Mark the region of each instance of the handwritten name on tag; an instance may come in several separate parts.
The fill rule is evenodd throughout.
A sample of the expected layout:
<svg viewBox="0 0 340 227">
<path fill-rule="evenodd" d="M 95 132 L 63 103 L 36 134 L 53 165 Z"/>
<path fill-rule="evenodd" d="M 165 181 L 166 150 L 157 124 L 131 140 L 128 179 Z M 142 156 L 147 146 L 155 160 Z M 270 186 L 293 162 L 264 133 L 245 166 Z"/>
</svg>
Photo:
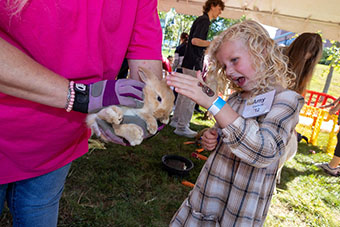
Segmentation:
<svg viewBox="0 0 340 227">
<path fill-rule="evenodd" d="M 247 101 L 244 109 L 242 115 L 245 118 L 256 117 L 265 114 L 269 112 L 271 108 L 275 94 L 275 90 L 273 90 L 266 93 L 262 94 L 261 94 L 252 98 L 248 100 Z"/>
</svg>

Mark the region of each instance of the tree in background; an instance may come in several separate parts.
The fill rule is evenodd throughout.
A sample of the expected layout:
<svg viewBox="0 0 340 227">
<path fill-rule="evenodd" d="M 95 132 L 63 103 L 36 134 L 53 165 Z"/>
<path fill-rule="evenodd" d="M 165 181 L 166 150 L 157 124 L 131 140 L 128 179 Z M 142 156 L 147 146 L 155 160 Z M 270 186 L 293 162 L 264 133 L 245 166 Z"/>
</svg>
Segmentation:
<svg viewBox="0 0 340 227">
<path fill-rule="evenodd" d="M 236 23 L 240 22 L 245 20 L 246 18 L 247 17 L 243 16 L 239 19 L 228 19 L 220 17 L 215 20 L 212 21 L 208 34 L 208 40 L 212 40 L 214 36 L 218 35 L 220 33 L 225 30 L 229 27 Z"/>
<path fill-rule="evenodd" d="M 180 35 L 183 31 L 188 33 L 193 22 L 196 18 L 196 16 L 189 15 L 177 14 L 175 10 L 173 9 L 172 9 L 168 12 L 159 12 L 159 15 L 163 31 L 163 49 L 167 47 L 169 48 L 169 50 L 179 45 Z"/>
<path fill-rule="evenodd" d="M 186 32 L 189 34 L 191 26 L 193 22 L 198 16 L 179 14 L 173 9 L 168 12 L 159 12 L 160 19 L 163 30 L 163 49 L 169 48 L 169 52 L 174 51 L 173 48 L 179 45 L 180 37 L 181 32 Z M 227 28 L 236 23 L 245 19 L 245 17 L 236 20 L 234 19 L 228 19 L 220 17 L 215 20 L 213 20 L 210 26 L 210 29 L 208 33 L 208 40 L 212 40 L 214 36 L 218 34 Z"/>
<path fill-rule="evenodd" d="M 328 56 L 326 59 L 325 64 L 327 64 L 328 62 L 329 67 L 323 74 L 323 75 L 327 74 L 327 78 L 324 86 L 323 93 L 327 93 L 330 86 L 334 70 L 340 71 L 340 42 L 336 41 L 330 41 L 332 45 L 329 48 L 325 48 L 325 52 Z"/>
</svg>

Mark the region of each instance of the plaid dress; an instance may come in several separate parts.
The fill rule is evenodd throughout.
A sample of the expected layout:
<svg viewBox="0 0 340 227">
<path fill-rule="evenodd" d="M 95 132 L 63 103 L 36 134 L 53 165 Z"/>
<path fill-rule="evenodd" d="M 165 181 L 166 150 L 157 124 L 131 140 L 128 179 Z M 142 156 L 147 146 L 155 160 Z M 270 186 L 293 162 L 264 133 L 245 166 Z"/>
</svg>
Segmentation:
<svg viewBox="0 0 340 227">
<path fill-rule="evenodd" d="M 275 185 L 275 181 L 280 157 L 285 151 L 285 146 L 299 120 L 299 112 L 304 103 L 303 97 L 289 89 L 276 93 L 271 110 L 266 114 L 256 117 L 246 119 L 240 116 L 231 124 L 220 130 L 221 139 L 216 149 L 211 154 L 203 167 L 194 187 L 171 220 L 170 226 L 188 226 L 192 227 L 201 226 L 227 226 L 262 226 L 266 217 Z M 228 100 L 229 105 L 241 115 L 246 101 L 238 93 L 234 93 Z"/>
</svg>

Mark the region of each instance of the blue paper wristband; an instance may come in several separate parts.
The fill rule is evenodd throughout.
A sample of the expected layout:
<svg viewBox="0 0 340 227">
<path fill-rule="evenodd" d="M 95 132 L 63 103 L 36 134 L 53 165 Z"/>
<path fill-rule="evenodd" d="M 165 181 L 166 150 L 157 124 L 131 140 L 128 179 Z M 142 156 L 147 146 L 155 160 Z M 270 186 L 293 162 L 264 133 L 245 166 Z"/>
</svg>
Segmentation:
<svg viewBox="0 0 340 227">
<path fill-rule="evenodd" d="M 208 111 L 212 113 L 215 116 L 223 107 L 226 103 L 227 102 L 222 99 L 223 98 L 218 97 L 208 109 Z"/>
</svg>

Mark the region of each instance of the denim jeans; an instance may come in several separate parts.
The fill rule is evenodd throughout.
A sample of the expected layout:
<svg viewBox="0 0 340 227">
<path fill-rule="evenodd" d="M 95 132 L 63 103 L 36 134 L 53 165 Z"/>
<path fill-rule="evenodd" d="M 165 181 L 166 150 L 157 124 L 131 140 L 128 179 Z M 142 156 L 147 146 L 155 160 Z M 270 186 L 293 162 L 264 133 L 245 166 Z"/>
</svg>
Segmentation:
<svg viewBox="0 0 340 227">
<path fill-rule="evenodd" d="M 41 176 L 28 179 L 7 184 L 0 185 L 0 213 L 1 215 L 5 199 L 7 200 L 7 203 L 13 218 L 13 226 L 15 227 L 19 226 L 30 227 L 50 227 L 57 226 L 58 217 L 59 201 L 60 200 L 66 178 L 71 165 L 71 163 L 59 169 Z"/>
</svg>

